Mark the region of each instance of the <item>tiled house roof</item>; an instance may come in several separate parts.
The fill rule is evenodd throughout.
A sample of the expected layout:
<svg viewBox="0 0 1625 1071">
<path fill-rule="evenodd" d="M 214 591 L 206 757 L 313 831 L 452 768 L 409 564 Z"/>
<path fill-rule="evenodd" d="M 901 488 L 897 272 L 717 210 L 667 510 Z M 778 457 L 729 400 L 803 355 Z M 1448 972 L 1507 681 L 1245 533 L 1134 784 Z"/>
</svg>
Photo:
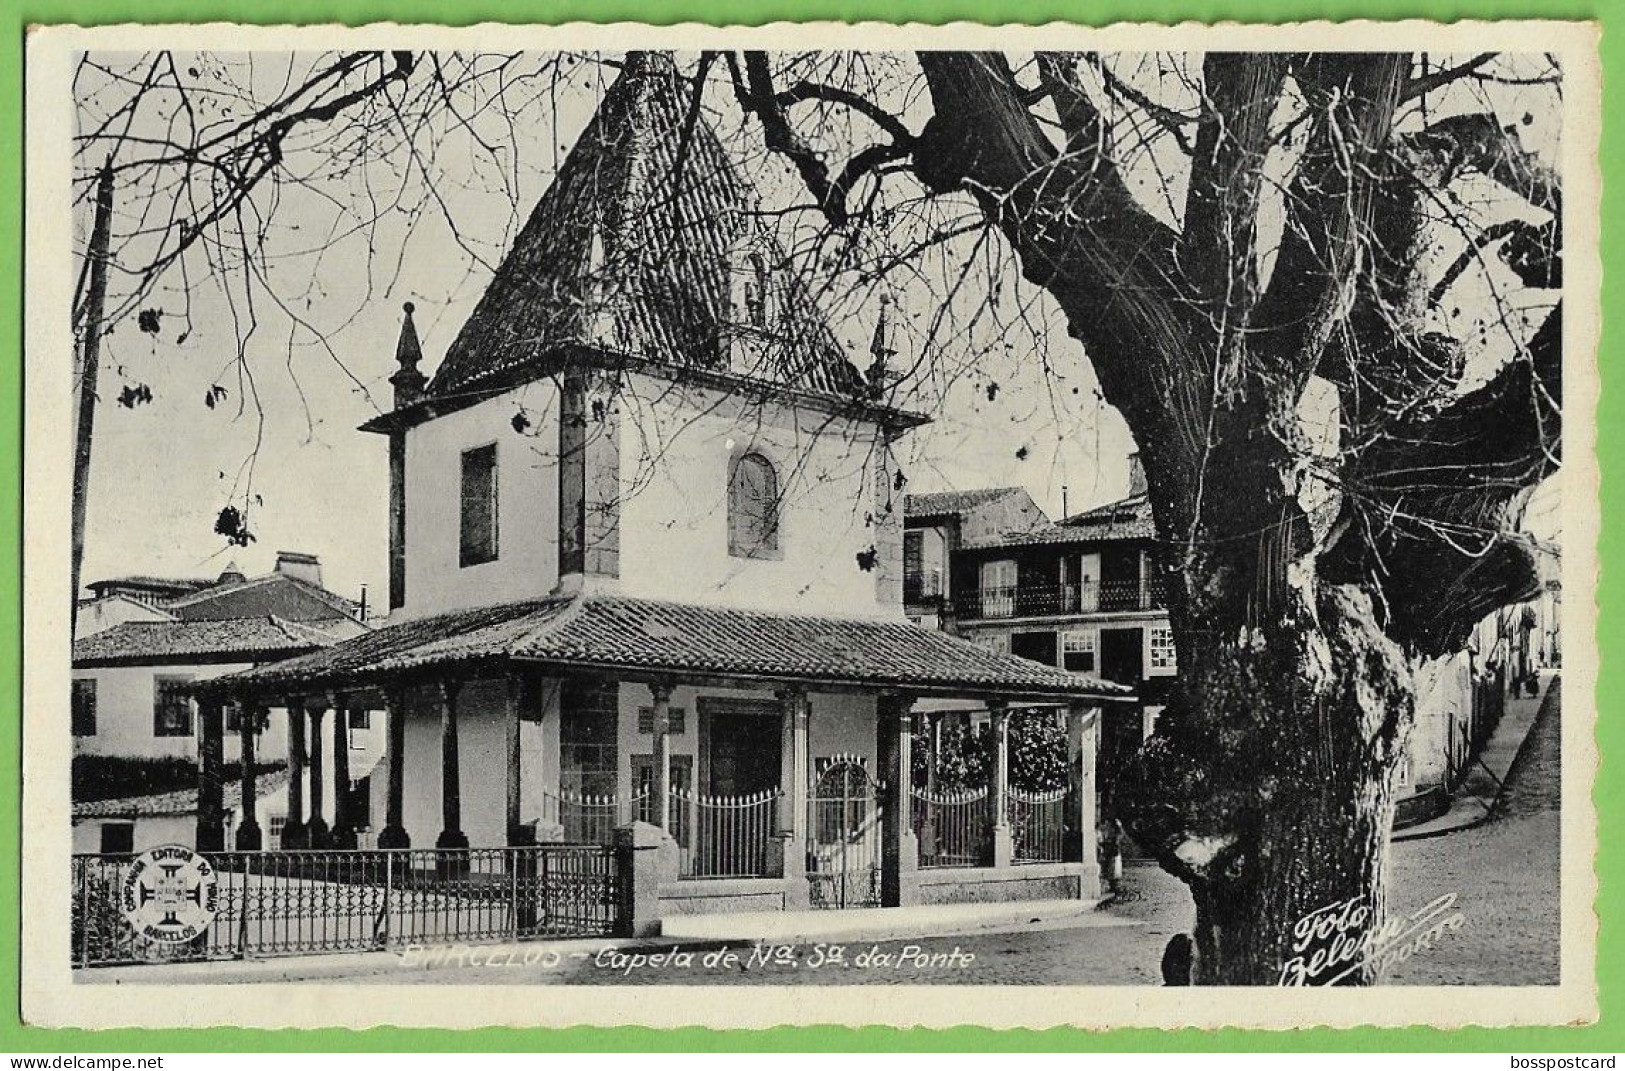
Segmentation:
<svg viewBox="0 0 1625 1071">
<path fill-rule="evenodd" d="M 194 787 L 169 792 L 73 803 L 72 814 L 73 819 L 110 819 L 189 815 L 196 813 L 198 790 Z M 281 789 L 288 781 L 289 771 L 284 767 L 270 773 L 259 773 L 256 783 L 256 799 L 266 797 Z M 241 803 L 241 781 L 233 779 L 222 785 L 223 804 L 228 813 Z"/>
<path fill-rule="evenodd" d="M 184 620 L 276 617 L 311 623 L 345 619 L 356 620 L 360 608 L 346 598 L 299 578 L 281 573 L 271 573 L 264 576 L 232 583 L 216 584 L 182 597 L 167 600 L 161 604 L 164 610 Z"/>
<path fill-rule="evenodd" d="M 910 494 L 905 496 L 905 517 L 932 517 L 958 515 L 990 502 L 1012 495 L 1025 493 L 1025 489 L 1020 487 L 1004 487 L 975 489 L 966 491 L 951 491 Z"/>
<path fill-rule="evenodd" d="M 217 620 L 126 622 L 75 641 L 73 649 L 74 667 L 185 663 L 215 661 L 253 661 L 269 658 L 286 658 L 334 643 L 339 637 L 321 628 L 273 617 Z"/>
<path fill-rule="evenodd" d="M 1080 544 L 1101 542 L 1154 539 L 1156 532 L 1149 500 L 1142 494 L 1111 503 L 1071 516 L 1056 524 L 1039 526 L 1030 531 L 1002 533 L 995 538 L 967 542 L 968 546 L 983 548 L 1018 546 Z"/>
<path fill-rule="evenodd" d="M 751 249 L 772 267 L 785 265 L 784 252 L 754 212 L 755 195 L 693 99 L 695 89 L 665 53 L 632 53 L 509 250 L 473 312 L 449 348 L 428 389 L 430 401 L 507 386 L 553 367 L 572 352 L 593 351 L 698 369 L 729 370 L 729 328 L 741 318 L 734 312 L 734 274 Z M 776 274 L 778 314 L 765 337 L 758 378 L 795 389 L 850 397 L 861 381 L 802 282 L 788 270 Z"/>
<path fill-rule="evenodd" d="M 783 614 L 595 594 L 568 600 L 543 600 L 440 615 L 391 626 L 303 657 L 215 678 L 202 686 L 215 691 L 315 686 L 369 680 L 424 666 L 517 660 L 566 669 L 589 669 L 644 675 L 706 676 L 814 685 L 891 686 L 923 694 L 1115 699 L 1132 695 L 1128 688 L 993 651 L 904 621 Z"/>
</svg>

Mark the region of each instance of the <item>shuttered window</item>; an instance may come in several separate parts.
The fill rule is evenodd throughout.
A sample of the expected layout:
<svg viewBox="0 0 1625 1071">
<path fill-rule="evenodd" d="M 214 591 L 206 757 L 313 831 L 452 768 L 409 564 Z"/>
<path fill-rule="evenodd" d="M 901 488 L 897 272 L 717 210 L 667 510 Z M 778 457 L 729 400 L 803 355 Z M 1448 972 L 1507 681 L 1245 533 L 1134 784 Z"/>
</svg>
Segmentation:
<svg viewBox="0 0 1625 1071">
<path fill-rule="evenodd" d="M 749 453 L 740 457 L 734 464 L 729 487 L 729 554 L 740 557 L 776 557 L 779 547 L 779 491 L 776 473 L 770 462 L 759 453 Z"/>
<path fill-rule="evenodd" d="M 497 507 L 497 460 L 495 443 L 466 451 L 462 455 L 461 481 L 460 566 L 464 567 L 494 561 L 497 557 L 498 512 Z"/>
</svg>

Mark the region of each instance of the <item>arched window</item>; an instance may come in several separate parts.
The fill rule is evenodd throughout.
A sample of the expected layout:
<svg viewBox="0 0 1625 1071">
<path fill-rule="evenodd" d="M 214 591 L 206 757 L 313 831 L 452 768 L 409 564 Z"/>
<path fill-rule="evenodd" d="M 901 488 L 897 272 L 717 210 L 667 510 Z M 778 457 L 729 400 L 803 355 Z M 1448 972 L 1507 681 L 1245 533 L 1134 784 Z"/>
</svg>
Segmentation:
<svg viewBox="0 0 1625 1071">
<path fill-rule="evenodd" d="M 776 557 L 778 552 L 779 492 L 777 476 L 772 464 L 760 454 L 752 452 L 742 455 L 734 463 L 730 477 L 728 510 L 729 516 L 729 554 L 741 557 Z"/>
</svg>

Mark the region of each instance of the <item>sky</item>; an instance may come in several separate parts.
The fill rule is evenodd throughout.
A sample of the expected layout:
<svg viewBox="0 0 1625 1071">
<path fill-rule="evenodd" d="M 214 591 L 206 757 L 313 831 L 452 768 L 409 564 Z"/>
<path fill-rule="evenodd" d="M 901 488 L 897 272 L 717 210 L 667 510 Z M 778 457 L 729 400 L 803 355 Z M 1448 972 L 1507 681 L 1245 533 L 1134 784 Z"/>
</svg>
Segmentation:
<svg viewBox="0 0 1625 1071">
<path fill-rule="evenodd" d="M 329 175 L 312 171 L 315 191 L 278 189 L 268 278 L 288 311 L 269 306 L 265 294 L 225 293 L 194 267 L 188 277 L 190 301 L 177 281 L 146 303 L 163 311 L 151 335 L 124 323 L 104 344 L 83 576 L 87 580 L 141 572 L 165 576 L 215 576 L 232 563 L 251 576 L 269 570 L 279 548 L 320 556 L 326 583 L 338 593 L 379 604 L 386 584 L 387 443 L 355 429 L 386 405 L 403 301 L 413 304 L 430 374 L 477 300 L 503 250 L 586 120 L 613 70 L 584 61 L 527 98 L 507 139 L 446 128 Z M 985 280 L 972 280 L 946 303 L 954 311 L 935 323 L 932 302 L 906 279 L 893 280 L 897 363 L 915 368 L 908 400 L 935 418 L 900 444 L 910 491 L 1022 484 L 1054 518 L 1122 496 L 1133 446 L 1122 421 L 1101 397 L 1082 349 L 1066 335 L 1059 313 L 1045 296 L 1013 279 L 1008 271 L 991 293 Z M 879 308 L 878 290 L 826 294 L 832 322 L 861 367 Z M 200 57 L 193 62 L 204 78 L 216 73 L 260 93 L 314 57 L 262 57 L 248 75 L 239 57 Z M 971 239 L 934 248 L 918 262 L 937 282 L 953 278 L 961 265 L 1007 255 Z M 249 504 L 256 542 L 229 548 L 212 532 L 217 511 L 229 501 Z M 1149 207 L 1166 198 L 1167 146 L 1149 148 L 1131 173 Z M 744 160 L 761 187 L 765 209 L 796 200 L 782 160 Z M 394 190 L 414 191 L 364 232 L 334 230 L 342 209 L 351 214 Z M 718 89 L 708 101 L 729 144 L 760 146 Z M 1119 69 L 1143 88 L 1174 84 L 1158 60 Z M 148 206 L 135 190 L 118 205 L 119 233 L 140 227 Z M 152 402 L 127 409 L 114 401 L 124 385 L 148 384 Z M 83 84 L 85 116 L 105 107 L 105 90 L 88 78 Z M 1541 116 L 1532 133 L 1556 143 L 1553 124 Z M 787 243 L 803 239 L 791 215 L 783 225 Z M 916 103 L 897 108 L 917 130 Z M 320 326 L 322 343 L 294 320 Z"/>
</svg>

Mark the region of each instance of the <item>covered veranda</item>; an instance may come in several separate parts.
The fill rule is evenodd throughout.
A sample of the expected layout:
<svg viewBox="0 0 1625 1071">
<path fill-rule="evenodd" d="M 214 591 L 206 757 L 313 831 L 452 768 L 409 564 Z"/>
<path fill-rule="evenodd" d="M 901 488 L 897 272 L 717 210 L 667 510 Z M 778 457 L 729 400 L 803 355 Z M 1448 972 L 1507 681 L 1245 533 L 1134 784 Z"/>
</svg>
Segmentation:
<svg viewBox="0 0 1625 1071">
<path fill-rule="evenodd" d="M 1096 756 L 1100 705 L 1133 700 L 1127 688 L 992 651 L 898 619 L 804 616 L 590 593 L 467 610 L 402 622 L 302 657 L 210 680 L 199 685 L 201 747 L 198 847 L 207 852 L 226 843 L 219 779 L 224 705 L 288 711 L 291 777 L 282 848 L 390 848 L 455 849 L 556 841 L 602 842 L 634 824 L 664 864 L 646 871 L 660 914 L 900 905 L 994 899 L 1092 898 L 1099 890 L 1095 846 Z M 348 719 L 353 709 L 387 719 L 381 829 L 360 831 L 366 798 L 343 792 L 326 824 L 321 800 L 306 801 L 301 771 L 331 760 L 337 785 L 346 784 L 344 749 L 335 741 L 330 758 L 303 746 L 323 717 Z M 913 750 L 925 718 L 975 711 L 991 723 L 994 752 L 985 787 L 968 799 L 942 797 L 915 783 Z M 1013 791 L 1008 778 L 1007 730 L 1013 719 L 1042 715 L 1066 720 L 1068 784 L 1042 799 Z M 238 851 L 261 846 L 265 839 L 250 806 L 234 836 Z M 243 763 L 243 799 L 255 799 L 253 763 Z M 254 734 L 241 728 L 246 756 Z"/>
</svg>

